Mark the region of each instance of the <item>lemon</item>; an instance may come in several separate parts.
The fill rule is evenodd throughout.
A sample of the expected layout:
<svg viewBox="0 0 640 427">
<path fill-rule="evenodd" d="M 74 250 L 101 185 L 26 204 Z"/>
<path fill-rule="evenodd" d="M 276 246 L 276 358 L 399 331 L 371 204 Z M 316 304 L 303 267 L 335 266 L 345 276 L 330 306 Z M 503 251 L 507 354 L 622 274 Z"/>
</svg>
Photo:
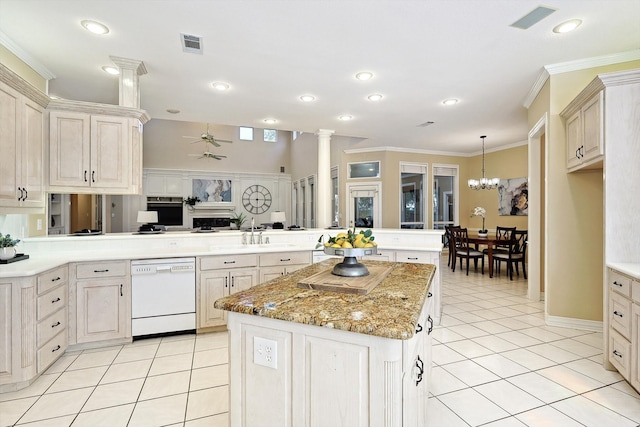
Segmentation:
<svg viewBox="0 0 640 427">
<path fill-rule="evenodd" d="M 364 247 L 367 248 L 374 247 L 374 244 L 370 242 L 368 242 L 364 244 Z"/>
<path fill-rule="evenodd" d="M 345 240 L 342 244 L 342 248 L 353 248 L 352 244 L 349 241 Z"/>
<path fill-rule="evenodd" d="M 344 233 L 342 232 L 337 234 L 336 239 L 343 239 L 348 237 L 347 233 Z"/>
<path fill-rule="evenodd" d="M 361 248 L 365 247 L 366 243 L 363 238 L 357 237 L 354 243 L 356 248 Z"/>
<path fill-rule="evenodd" d="M 333 244 L 332 243 L 330 247 L 335 248 L 341 248 L 342 246 L 336 243 Z"/>
</svg>

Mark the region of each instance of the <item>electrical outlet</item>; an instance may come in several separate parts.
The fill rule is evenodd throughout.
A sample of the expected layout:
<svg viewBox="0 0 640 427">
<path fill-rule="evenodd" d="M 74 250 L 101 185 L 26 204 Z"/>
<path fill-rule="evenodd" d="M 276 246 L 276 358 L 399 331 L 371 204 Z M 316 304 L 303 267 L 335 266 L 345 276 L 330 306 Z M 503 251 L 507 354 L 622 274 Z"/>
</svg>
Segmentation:
<svg viewBox="0 0 640 427">
<path fill-rule="evenodd" d="M 254 356 L 253 360 L 255 364 L 268 367 L 273 369 L 277 369 L 277 341 L 267 339 L 258 337 L 254 337 Z"/>
<path fill-rule="evenodd" d="M 43 222 L 42 219 L 37 219 L 37 227 L 36 225 L 37 230 L 42 230 L 43 226 Z"/>
</svg>

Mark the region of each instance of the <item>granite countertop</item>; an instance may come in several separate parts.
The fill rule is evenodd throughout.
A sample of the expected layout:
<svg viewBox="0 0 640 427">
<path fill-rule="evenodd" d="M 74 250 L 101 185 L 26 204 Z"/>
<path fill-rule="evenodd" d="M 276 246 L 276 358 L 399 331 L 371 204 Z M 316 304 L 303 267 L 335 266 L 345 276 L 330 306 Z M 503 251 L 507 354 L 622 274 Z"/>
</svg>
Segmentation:
<svg viewBox="0 0 640 427">
<path fill-rule="evenodd" d="M 383 282 L 366 295 L 360 295 L 298 288 L 297 283 L 302 279 L 330 268 L 341 259 L 331 259 L 304 268 L 282 277 L 217 300 L 214 305 L 217 309 L 305 324 L 318 326 L 395 339 L 409 340 L 414 334 L 419 317 L 433 279 L 436 266 L 429 264 L 389 263 L 378 261 L 363 261 L 365 265 L 386 265 L 393 264 L 393 269 Z"/>
</svg>

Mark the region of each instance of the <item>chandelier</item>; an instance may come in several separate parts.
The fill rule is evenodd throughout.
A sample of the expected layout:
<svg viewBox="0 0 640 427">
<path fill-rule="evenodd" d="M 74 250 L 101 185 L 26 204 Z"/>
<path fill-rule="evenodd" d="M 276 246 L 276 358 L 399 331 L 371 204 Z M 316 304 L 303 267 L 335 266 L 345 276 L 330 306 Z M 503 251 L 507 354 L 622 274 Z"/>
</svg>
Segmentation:
<svg viewBox="0 0 640 427">
<path fill-rule="evenodd" d="M 468 179 L 468 188 L 478 190 L 483 189 L 493 189 L 498 187 L 500 179 L 498 178 L 485 178 L 485 158 L 484 145 L 486 136 L 479 136 L 482 140 L 482 176 L 480 180 L 474 179 Z"/>
</svg>

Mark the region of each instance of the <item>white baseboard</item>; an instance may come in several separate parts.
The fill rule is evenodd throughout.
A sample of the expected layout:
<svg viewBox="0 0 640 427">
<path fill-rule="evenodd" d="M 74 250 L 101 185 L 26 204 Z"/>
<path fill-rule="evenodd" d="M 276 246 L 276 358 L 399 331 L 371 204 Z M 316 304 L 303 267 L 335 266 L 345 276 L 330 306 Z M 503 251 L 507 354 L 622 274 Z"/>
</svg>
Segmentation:
<svg viewBox="0 0 640 427">
<path fill-rule="evenodd" d="M 580 319 L 546 315 L 545 319 L 548 326 L 560 327 L 576 329 L 589 331 L 596 332 L 603 332 L 603 321 L 593 321 Z"/>
</svg>

